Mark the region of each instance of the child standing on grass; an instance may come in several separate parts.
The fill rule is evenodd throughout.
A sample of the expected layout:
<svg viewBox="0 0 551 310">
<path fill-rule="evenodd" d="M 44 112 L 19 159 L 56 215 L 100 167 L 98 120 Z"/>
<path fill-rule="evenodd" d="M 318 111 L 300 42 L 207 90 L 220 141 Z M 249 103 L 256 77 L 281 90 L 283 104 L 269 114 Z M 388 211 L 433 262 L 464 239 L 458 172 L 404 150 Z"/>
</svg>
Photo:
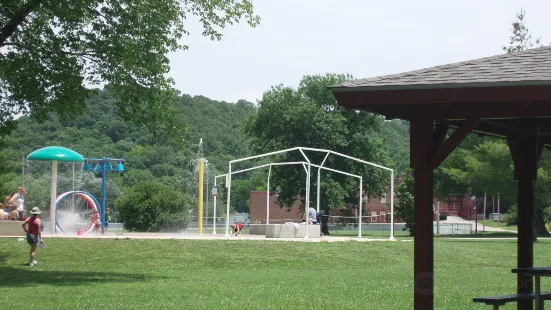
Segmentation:
<svg viewBox="0 0 551 310">
<path fill-rule="evenodd" d="M 29 266 L 34 266 L 39 263 L 35 260 L 36 251 L 38 244 L 43 242 L 41 231 L 41 226 L 42 222 L 39 216 L 42 212 L 36 207 L 31 210 L 31 217 L 25 220 L 22 224 L 23 230 L 25 231 L 27 243 L 31 246 L 30 251 L 30 257 Z"/>
</svg>

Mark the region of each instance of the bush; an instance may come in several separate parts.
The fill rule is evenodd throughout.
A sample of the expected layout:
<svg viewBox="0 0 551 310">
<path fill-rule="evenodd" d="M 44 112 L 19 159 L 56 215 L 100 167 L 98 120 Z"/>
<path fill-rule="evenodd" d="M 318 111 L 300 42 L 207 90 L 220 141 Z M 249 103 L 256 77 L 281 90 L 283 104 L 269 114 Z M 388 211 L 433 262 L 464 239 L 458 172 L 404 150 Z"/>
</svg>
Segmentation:
<svg viewBox="0 0 551 310">
<path fill-rule="evenodd" d="M 510 209 L 504 216 L 504 222 L 508 225 L 517 225 L 518 223 L 518 217 L 517 208 L 517 204 L 512 204 L 514 205 L 511 205 Z"/>
<path fill-rule="evenodd" d="M 130 231 L 153 232 L 169 231 L 172 232 L 180 231 L 186 228 L 189 222 L 189 209 L 192 199 L 177 192 L 172 188 L 166 185 L 152 181 L 142 181 L 125 191 L 125 194 L 116 201 L 115 206 L 118 212 L 119 218 L 123 222 L 125 229 Z"/>
</svg>

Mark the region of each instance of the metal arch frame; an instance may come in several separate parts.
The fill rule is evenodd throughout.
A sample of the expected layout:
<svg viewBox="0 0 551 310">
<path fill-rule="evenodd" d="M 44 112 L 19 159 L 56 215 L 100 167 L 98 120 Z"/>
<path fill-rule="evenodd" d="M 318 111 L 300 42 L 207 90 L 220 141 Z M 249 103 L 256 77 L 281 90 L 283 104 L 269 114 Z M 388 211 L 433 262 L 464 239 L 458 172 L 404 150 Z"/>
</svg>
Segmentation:
<svg viewBox="0 0 551 310">
<path fill-rule="evenodd" d="M 266 224 L 269 224 L 269 206 L 270 188 L 269 184 L 270 180 L 272 166 L 297 165 L 302 164 L 308 176 L 309 170 L 306 166 L 307 162 L 302 161 L 300 162 L 277 162 L 266 164 L 260 165 L 253 167 L 237 171 L 232 172 L 231 174 L 235 174 L 242 173 L 266 167 L 269 167 L 269 170 L 267 184 L 267 198 L 266 207 L 267 217 Z M 363 177 L 335 169 L 313 164 L 308 164 L 318 168 L 318 174 L 320 169 L 327 170 L 333 172 L 338 173 L 357 178 L 360 180 L 359 188 L 360 192 L 360 205 L 362 204 L 363 194 L 362 196 L 363 186 Z M 226 236 L 229 236 L 229 211 L 227 208 L 226 227 Z M 228 174 L 223 174 L 214 177 L 214 186 L 216 187 L 217 182 L 217 178 L 226 176 L 226 185 L 228 181 Z M 361 237 L 361 231 L 362 211 L 360 207 L 360 214 L 359 237 Z M 215 219 L 216 213 L 216 205 L 217 199 L 215 196 L 214 201 L 214 217 Z M 214 220 L 213 223 L 213 234 L 216 234 L 216 225 Z M 308 218 L 308 209 L 305 208 L 305 218 Z M 309 229 L 308 225 L 308 221 L 306 221 L 307 228 L 307 232 L 306 237 L 307 239 Z M 306 181 L 309 182 L 309 176 Z M 318 212 L 319 210 L 319 204 L 318 206 Z"/>
<path fill-rule="evenodd" d="M 292 165 L 297 164 L 301 164 L 304 162 L 283 162 L 279 163 L 272 163 L 259 165 L 254 167 L 232 172 L 231 174 L 237 174 L 246 172 L 266 167 L 269 167 L 268 181 L 267 188 L 267 216 L 269 216 L 269 182 L 271 174 L 271 167 L 273 166 Z M 213 224 L 213 233 L 211 234 L 216 234 L 216 215 L 217 197 L 214 197 L 213 216 L 214 219 Z M 228 174 L 222 174 L 214 177 L 214 187 L 218 186 L 217 185 L 217 179 L 222 177 L 226 177 L 226 188 L 228 183 Z M 226 221 L 226 235 L 228 235 L 229 216 L 229 212 L 228 210 Z M 229 207 L 229 202 L 228 205 Z"/>
<path fill-rule="evenodd" d="M 229 237 L 229 214 L 231 191 L 231 185 L 232 165 L 233 163 L 242 162 L 248 160 L 299 150 L 307 162 L 302 164 L 307 172 L 306 197 L 306 205 L 309 205 L 310 187 L 310 167 L 313 166 L 318 167 L 318 185 L 317 208 L 319 211 L 320 172 L 327 159 L 330 154 L 345 158 L 364 164 L 390 171 L 391 176 L 390 177 L 391 223 L 391 234 L 388 240 L 395 240 L 394 235 L 394 206 L 393 202 L 394 194 L 394 170 L 388 167 L 386 167 L 337 152 L 329 150 L 305 147 L 295 147 L 286 149 L 243 158 L 229 161 L 229 166 L 226 183 L 228 190 L 226 200 L 227 198 L 226 236 Z M 320 166 L 312 164 L 304 152 L 304 150 L 326 153 L 326 156 Z M 364 208 L 360 203 L 360 211 Z M 361 221 L 360 223 L 360 233 L 361 231 Z M 308 236 L 308 229 L 307 231 L 306 239 Z M 309 168 L 305 168 L 307 164 Z"/>
</svg>

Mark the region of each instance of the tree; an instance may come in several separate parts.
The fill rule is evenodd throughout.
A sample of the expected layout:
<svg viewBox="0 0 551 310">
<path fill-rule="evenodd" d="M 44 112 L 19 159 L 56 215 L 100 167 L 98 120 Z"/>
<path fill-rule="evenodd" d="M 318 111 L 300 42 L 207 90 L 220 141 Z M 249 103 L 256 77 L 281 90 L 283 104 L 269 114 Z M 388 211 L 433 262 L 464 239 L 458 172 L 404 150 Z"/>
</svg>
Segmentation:
<svg viewBox="0 0 551 310">
<path fill-rule="evenodd" d="M 14 129 L 16 115 L 29 115 L 39 120 L 45 120 L 49 112 L 54 112 L 66 119 L 84 111 L 86 98 L 91 94 L 84 84 L 93 85 L 107 83 L 117 96 L 114 103 L 125 120 L 148 126 L 155 138 L 157 131 L 182 131 L 180 124 L 175 123 L 173 118 L 177 93 L 172 87 L 173 81 L 165 77 L 169 69 L 167 53 L 188 47 L 178 41 L 188 34 L 183 21 L 192 16 L 198 17 L 203 26 L 203 35 L 217 41 L 222 38 L 221 30 L 225 27 L 244 19 L 253 27 L 259 23 L 259 17 L 254 15 L 252 2 L 248 0 L 209 1 L 201 0 L 180 1 L 176 0 L 146 0 L 142 1 L 82 0 L 69 1 L 47 0 L 5 0 L 0 8 L 0 137 Z"/>
<path fill-rule="evenodd" d="M 516 215 L 517 184 L 514 178 L 514 167 L 509 149 L 503 140 L 492 139 L 488 138 L 479 144 L 468 148 L 461 147 L 454 151 L 441 167 L 439 180 L 442 187 L 447 187 L 449 196 L 449 188 L 464 188 L 464 192 L 479 197 L 500 195 L 502 199 L 511 203 L 511 209 L 508 218 L 509 223 L 516 224 Z M 543 154 L 538 171 L 538 181 L 535 192 L 536 196 L 537 233 L 541 235 L 548 235 L 543 219 L 546 210 L 551 204 L 551 198 L 547 190 L 551 184 L 548 174 L 551 169 L 551 159 L 548 154 Z"/>
<path fill-rule="evenodd" d="M 460 148 L 450 157 L 451 161 L 442 167 L 442 173 L 458 184 L 462 184 L 467 187 L 470 194 L 480 197 L 484 196 L 484 192 L 489 196 L 497 196 L 499 193 L 504 200 L 513 201 L 516 199 L 516 184 L 513 178 L 513 165 L 511 156 L 508 147 L 503 141 L 499 140 L 488 139 L 471 149 Z"/>
<path fill-rule="evenodd" d="M 244 125 L 245 131 L 251 139 L 253 149 L 260 153 L 299 146 L 328 149 L 387 166 L 390 162 L 387 151 L 378 135 L 383 119 L 379 116 L 362 111 L 346 110 L 337 104 L 333 95 L 327 87 L 353 78 L 348 75 L 326 74 L 328 75 L 304 76 L 297 89 L 279 85 L 264 93 L 259 105 L 259 109 L 248 118 Z M 321 209 L 326 210 L 359 207 L 358 180 L 339 174 L 323 171 L 321 178 Z M 280 188 L 278 201 L 281 205 L 290 207 L 297 197 L 301 197 L 304 206 L 306 174 L 302 166 L 281 166 L 272 170 L 271 191 Z M 372 196 L 381 194 L 388 183 L 389 173 L 381 169 L 361 164 L 335 156 L 330 156 L 326 162 L 325 166 L 363 176 L 364 194 Z M 299 161 L 304 160 L 299 152 L 285 154 L 277 158 L 282 161 Z M 316 201 L 316 177 L 317 169 L 313 167 L 311 177 L 311 201 Z M 326 155 L 322 153 L 307 152 L 310 162 L 320 164 Z"/>
<path fill-rule="evenodd" d="M 509 53 L 521 51 L 534 47 L 542 47 L 541 40 L 540 38 L 536 39 L 535 42 L 532 42 L 532 36 L 529 31 L 529 30 L 525 24 L 525 12 L 522 8 L 519 13 L 516 14 L 517 19 L 518 20 L 512 23 L 512 34 L 509 39 L 509 46 L 504 46 L 502 47 L 505 52 Z"/>
<path fill-rule="evenodd" d="M 408 171 L 402 181 L 397 187 L 396 194 L 396 206 L 395 211 L 398 218 L 405 223 L 404 229 L 409 231 L 410 236 L 414 236 L 414 195 L 413 190 L 414 180 L 411 176 L 411 171 Z"/>
</svg>

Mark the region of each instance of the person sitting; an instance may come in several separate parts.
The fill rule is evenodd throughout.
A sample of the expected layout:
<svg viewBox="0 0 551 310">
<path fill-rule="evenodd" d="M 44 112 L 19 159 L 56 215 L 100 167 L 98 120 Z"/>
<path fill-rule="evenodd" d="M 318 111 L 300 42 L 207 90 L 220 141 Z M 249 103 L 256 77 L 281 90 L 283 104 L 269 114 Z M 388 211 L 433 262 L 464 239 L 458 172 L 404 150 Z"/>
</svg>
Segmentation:
<svg viewBox="0 0 551 310">
<path fill-rule="evenodd" d="M 9 214 L 9 220 L 10 220 L 14 221 L 19 219 L 19 213 L 16 208 L 12 210 Z"/>
<path fill-rule="evenodd" d="M 308 219 L 310 224 L 318 224 L 318 215 L 317 217 L 318 212 L 313 208 L 311 204 L 308 210 Z"/>
<path fill-rule="evenodd" d="M 6 198 L 5 196 L 4 205 L 5 211 L 7 212 L 11 212 L 12 208 L 13 202 L 11 202 L 12 197 L 17 193 L 15 192 L 11 192 Z M 8 207 L 9 209 L 10 210 L 6 210 Z"/>
</svg>

